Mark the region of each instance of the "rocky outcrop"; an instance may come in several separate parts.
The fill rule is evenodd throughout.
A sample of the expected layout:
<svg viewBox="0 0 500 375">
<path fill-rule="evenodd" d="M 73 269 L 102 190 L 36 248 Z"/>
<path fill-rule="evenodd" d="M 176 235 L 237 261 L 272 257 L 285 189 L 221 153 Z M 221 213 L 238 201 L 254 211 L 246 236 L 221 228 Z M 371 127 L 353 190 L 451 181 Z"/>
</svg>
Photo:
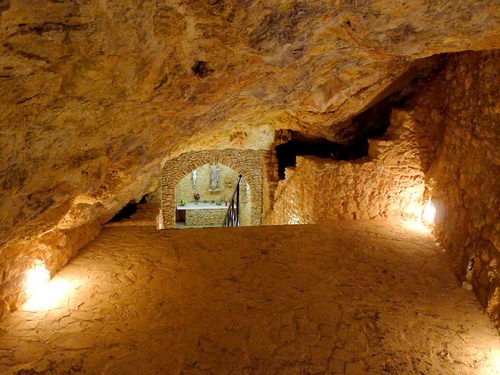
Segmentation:
<svg viewBox="0 0 500 375">
<path fill-rule="evenodd" d="M 0 201 L 0 267 L 1 271 L 0 298 L 3 311 L 15 308 L 22 297 L 24 275 L 36 259 L 45 261 L 53 271 L 61 266 L 127 202 L 153 190 L 151 180 L 158 177 L 163 159 L 185 152 L 216 148 L 240 148 L 265 149 L 273 142 L 275 129 L 292 129 L 342 142 L 348 136 L 339 126 L 392 91 L 417 60 L 437 53 L 498 48 L 500 44 L 494 14 L 497 7 L 493 1 L 467 3 L 415 0 L 370 2 L 357 0 L 272 2 L 244 1 L 149 1 L 143 2 L 100 0 L 62 1 L 36 0 L 0 1 Z"/>
</svg>

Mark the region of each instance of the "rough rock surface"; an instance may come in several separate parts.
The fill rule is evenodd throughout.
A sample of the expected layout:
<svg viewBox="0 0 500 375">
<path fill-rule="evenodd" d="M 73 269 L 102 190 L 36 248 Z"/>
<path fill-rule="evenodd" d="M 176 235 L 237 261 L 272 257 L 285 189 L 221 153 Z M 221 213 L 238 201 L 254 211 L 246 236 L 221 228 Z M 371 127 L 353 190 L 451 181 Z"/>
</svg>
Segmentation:
<svg viewBox="0 0 500 375">
<path fill-rule="evenodd" d="M 279 181 L 276 193 L 276 200 L 270 218 L 270 224 L 307 224 L 334 219 L 379 219 L 383 218 L 420 217 L 425 185 L 421 163 L 429 164 L 435 141 L 422 136 L 427 130 L 417 124 L 409 114 L 402 110 L 393 110 L 391 116 L 391 124 L 384 137 L 369 141 L 369 156 L 353 161 L 336 161 L 326 158 L 310 157 L 297 157 L 296 167 L 286 169 L 286 179 Z"/>
<path fill-rule="evenodd" d="M 420 95 L 415 105 L 414 117 L 428 128 L 442 129 L 438 150 L 426 176 L 426 181 L 432 201 L 437 208 L 435 234 L 449 252 L 456 272 L 460 279 L 471 283 L 480 301 L 496 324 L 500 328 L 500 114 L 499 110 L 500 64 L 500 51 L 468 53 L 451 58 L 445 70 L 429 89 Z M 429 116 L 429 113 L 440 113 L 442 116 Z"/>
<path fill-rule="evenodd" d="M 11 0 L 0 2 L 0 218 L 0 263 L 2 276 L 0 288 L 0 312 L 15 308 L 19 301 L 25 273 L 36 259 L 43 259 L 53 272 L 69 259 L 127 202 L 151 191 L 151 179 L 159 174 L 162 160 L 185 151 L 218 147 L 265 148 L 273 139 L 273 129 L 295 129 L 341 141 L 351 134 L 337 125 L 387 94 L 416 60 L 437 53 L 499 48 L 497 21 L 498 5 L 495 0 L 463 2 L 415 0 L 263 1 L 155 1 L 81 0 L 75 1 Z"/>
<path fill-rule="evenodd" d="M 451 57 L 439 75 L 422 87 L 414 98 L 402 109 L 393 110 L 389 129 L 382 138 L 370 140 L 369 157 L 349 162 L 315 158 L 298 158 L 296 168 L 287 170 L 287 178 L 279 182 L 271 224 L 312 223 L 327 219 L 371 219 L 402 216 L 413 213 L 420 217 L 423 200 L 431 198 L 437 210 L 434 229 L 437 237 L 449 252 L 456 273 L 461 280 L 472 284 L 479 299 L 492 319 L 500 328 L 500 176 L 500 125 L 498 107 L 500 79 L 498 69 L 500 58 L 498 51 L 485 52 L 470 52 Z"/>
<path fill-rule="evenodd" d="M 197 230 L 157 231 L 152 228 L 108 228 L 52 280 L 67 287 L 68 293 L 45 306 L 30 301 L 0 325 L 0 373 L 5 374 L 210 374 L 465 374 L 497 375 L 500 337 L 472 294 L 460 287 L 448 266 L 448 259 L 429 233 L 401 222 L 328 222 L 320 225 Z"/>
</svg>

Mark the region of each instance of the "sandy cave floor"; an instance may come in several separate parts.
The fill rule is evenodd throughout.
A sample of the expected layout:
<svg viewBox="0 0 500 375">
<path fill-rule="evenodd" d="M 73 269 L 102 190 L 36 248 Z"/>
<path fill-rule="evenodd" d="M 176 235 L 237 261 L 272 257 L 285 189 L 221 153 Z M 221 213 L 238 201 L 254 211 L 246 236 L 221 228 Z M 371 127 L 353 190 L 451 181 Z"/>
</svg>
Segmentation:
<svg viewBox="0 0 500 375">
<path fill-rule="evenodd" d="M 109 227 L 53 279 L 49 286 L 59 286 L 67 292 L 58 300 L 31 301 L 0 324 L 0 374 L 384 374 L 497 374 L 500 368 L 500 336 L 470 292 L 459 287 L 449 268 L 446 256 L 429 234 L 410 229 L 398 223 L 378 222 L 336 222 L 323 225 L 160 231 L 144 227 Z"/>
</svg>

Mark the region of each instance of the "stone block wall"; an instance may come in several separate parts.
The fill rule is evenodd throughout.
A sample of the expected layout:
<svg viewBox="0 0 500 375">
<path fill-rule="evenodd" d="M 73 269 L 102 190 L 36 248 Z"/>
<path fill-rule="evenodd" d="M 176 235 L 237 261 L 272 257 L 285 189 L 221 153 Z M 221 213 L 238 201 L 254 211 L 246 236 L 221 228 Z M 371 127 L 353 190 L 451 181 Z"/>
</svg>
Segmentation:
<svg viewBox="0 0 500 375">
<path fill-rule="evenodd" d="M 500 56 L 499 50 L 488 52 L 470 52 L 452 56 L 442 73 L 421 96 L 415 105 L 421 114 L 418 120 L 430 127 L 442 128 L 441 141 L 434 159 L 426 176 L 426 182 L 431 190 L 432 199 L 437 209 L 434 230 L 434 234 L 446 249 L 451 258 L 456 273 L 461 281 L 467 281 L 472 285 L 479 300 L 495 323 L 500 327 L 500 128 L 499 92 L 500 82 L 499 76 Z M 441 118 L 425 117 L 424 109 L 442 112 Z"/>
<path fill-rule="evenodd" d="M 211 164 L 206 164 L 197 168 L 197 183 L 196 190 L 200 195 L 200 201 L 216 203 L 221 202 L 229 202 L 233 194 L 239 177 L 239 173 L 229 167 L 222 164 L 218 164 L 219 172 L 219 190 L 211 192 L 208 188 L 210 179 L 211 168 Z M 251 208 L 252 204 L 250 191 L 244 178 L 242 178 L 242 182 L 240 188 L 239 214 L 241 227 L 251 225 Z M 175 189 L 175 199 L 176 203 L 180 202 L 181 196 L 188 202 L 194 202 L 194 196 L 195 190 L 192 184 L 192 177 L 190 172 L 180 180 Z M 206 225 L 215 225 L 215 219 L 207 221 Z M 223 181 L 227 178 L 231 180 L 232 184 L 228 186 Z M 217 224 L 220 226 L 224 219 L 224 215 L 221 220 Z M 186 225 L 191 225 L 186 219 Z M 219 217 L 221 215 L 211 215 Z M 201 225 L 199 221 L 197 225 Z"/>
<path fill-rule="evenodd" d="M 186 226 L 201 226 L 203 225 L 208 226 L 221 226 L 221 224 L 224 220 L 226 214 L 226 210 L 220 209 L 205 209 L 201 210 L 190 210 L 186 212 Z"/>
<path fill-rule="evenodd" d="M 164 228 L 175 228 L 175 210 L 176 204 L 175 189 L 180 180 L 193 170 L 205 164 L 216 162 L 232 169 L 243 176 L 241 188 L 241 196 L 244 204 L 246 199 L 250 208 L 246 211 L 243 206 L 242 220 L 253 225 L 260 225 L 262 217 L 262 209 L 263 169 L 264 161 L 263 152 L 254 150 L 225 149 L 223 150 L 208 150 L 196 152 L 185 153 L 176 158 L 167 161 L 162 170 L 162 193 L 161 208 Z"/>
<path fill-rule="evenodd" d="M 218 164 L 219 172 L 219 190 L 214 192 L 208 189 L 209 185 L 211 168 L 211 164 L 206 164 L 197 168 L 197 180 L 196 189 L 193 189 L 191 173 L 186 174 L 178 183 L 175 190 L 176 198 L 177 202 L 179 202 L 182 196 L 188 202 L 194 202 L 194 193 L 196 192 L 200 194 L 200 201 L 216 202 L 225 201 L 231 198 L 235 188 L 235 184 L 238 179 L 238 173 L 232 169 L 222 164 Z M 223 181 L 226 177 L 230 179 L 234 182 L 231 186 L 226 186 Z"/>
<path fill-rule="evenodd" d="M 390 217 L 419 216 L 425 187 L 424 182 L 424 174 L 421 167 L 422 158 L 427 159 L 432 155 L 433 143 L 419 138 L 419 130 L 409 111 L 393 110 L 391 116 L 391 126 L 384 137 L 370 142 L 368 157 L 354 161 L 339 161 L 315 157 L 297 157 L 296 167 L 286 169 L 286 179 L 279 182 L 276 194 L 276 200 L 270 222 L 274 224 L 303 224 L 334 219 L 376 219 Z"/>
</svg>

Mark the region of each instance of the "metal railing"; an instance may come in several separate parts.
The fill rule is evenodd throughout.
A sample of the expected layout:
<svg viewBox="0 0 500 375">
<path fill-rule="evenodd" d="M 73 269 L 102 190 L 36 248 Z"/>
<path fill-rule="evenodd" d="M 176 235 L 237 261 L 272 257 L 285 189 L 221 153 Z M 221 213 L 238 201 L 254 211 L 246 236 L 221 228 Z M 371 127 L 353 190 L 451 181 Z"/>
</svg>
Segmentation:
<svg viewBox="0 0 500 375">
<path fill-rule="evenodd" d="M 233 194 L 223 223 L 223 227 L 231 227 L 236 226 L 236 227 L 240 225 L 239 220 L 239 197 L 240 183 L 243 175 L 239 175 L 239 178 L 235 190 Z"/>
</svg>

